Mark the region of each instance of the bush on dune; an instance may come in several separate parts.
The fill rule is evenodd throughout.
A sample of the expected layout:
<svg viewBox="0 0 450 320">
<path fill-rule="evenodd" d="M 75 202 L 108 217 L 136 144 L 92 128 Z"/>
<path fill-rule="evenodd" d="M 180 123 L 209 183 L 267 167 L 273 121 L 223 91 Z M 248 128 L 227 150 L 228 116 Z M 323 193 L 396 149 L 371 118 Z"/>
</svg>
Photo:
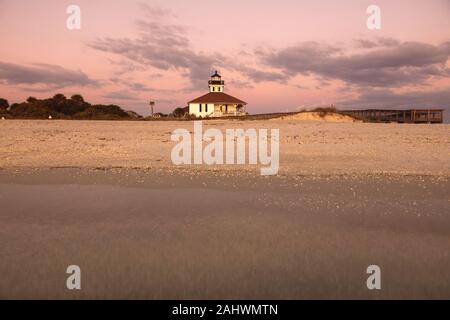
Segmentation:
<svg viewBox="0 0 450 320">
<path fill-rule="evenodd" d="M 331 107 L 319 107 L 312 110 L 310 111 L 313 112 L 317 112 L 322 117 L 326 116 L 328 114 L 334 114 L 338 112 L 337 108 L 333 106 L 329 106 Z"/>
</svg>

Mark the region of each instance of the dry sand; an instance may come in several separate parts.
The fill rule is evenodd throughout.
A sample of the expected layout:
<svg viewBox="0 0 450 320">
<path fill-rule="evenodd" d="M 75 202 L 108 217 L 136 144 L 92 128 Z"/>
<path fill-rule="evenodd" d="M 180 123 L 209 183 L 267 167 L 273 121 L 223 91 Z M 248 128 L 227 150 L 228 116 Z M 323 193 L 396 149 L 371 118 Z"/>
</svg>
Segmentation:
<svg viewBox="0 0 450 320">
<path fill-rule="evenodd" d="M 338 123 L 277 120 L 269 121 L 225 121 L 218 120 L 204 122 L 204 129 L 213 127 L 223 130 L 227 128 L 280 128 L 280 175 L 341 174 L 372 174 L 376 173 L 395 174 L 414 174 L 448 176 L 450 172 L 450 125 L 373 124 L 361 123 Z M 171 150 L 174 144 L 170 139 L 171 132 L 179 127 L 193 131 L 193 122 L 119 122 L 97 121 L 1 121 L 0 126 L 0 168 L 47 168 L 58 167 L 103 168 L 119 167 L 124 168 L 158 168 L 177 169 L 172 164 L 170 157 Z M 259 169 L 249 166 L 213 167 L 209 166 L 188 166 L 187 170 L 256 171 Z"/>
<path fill-rule="evenodd" d="M 240 299 L 277 298 L 295 299 L 302 298 L 450 298 L 450 237 L 449 126 L 308 122 L 286 120 L 233 122 L 219 121 L 204 122 L 205 127 L 280 128 L 281 140 L 280 176 L 261 177 L 256 167 L 174 167 L 170 162 L 170 132 L 179 127 L 192 128 L 192 122 L 124 122 L 4 121 L 0 123 L 0 205 L 0 298 L 132 298 L 145 299 L 178 298 L 185 299 L 208 298 Z M 65 269 L 70 264 L 78 264 L 82 269 L 82 291 L 70 292 L 65 289 Z M 377 263 L 382 269 L 382 291 L 369 291 L 366 287 L 366 267 Z"/>
<path fill-rule="evenodd" d="M 309 112 L 301 112 L 299 113 L 281 117 L 271 120 L 278 120 L 276 119 L 285 120 L 292 120 L 309 121 L 330 122 L 349 123 L 362 122 L 349 116 L 336 113 L 331 113 Z"/>
</svg>

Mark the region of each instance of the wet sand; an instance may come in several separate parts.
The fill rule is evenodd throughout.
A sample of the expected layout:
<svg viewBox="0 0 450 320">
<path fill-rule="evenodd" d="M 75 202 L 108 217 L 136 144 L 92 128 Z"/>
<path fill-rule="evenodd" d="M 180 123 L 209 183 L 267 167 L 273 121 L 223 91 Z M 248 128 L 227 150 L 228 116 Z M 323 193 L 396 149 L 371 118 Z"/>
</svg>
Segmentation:
<svg viewBox="0 0 450 320">
<path fill-rule="evenodd" d="M 32 170 L 0 170 L 1 229 L 0 298 L 88 298 L 187 299 L 210 298 L 230 299 L 369 298 L 450 298 L 450 227 L 449 204 L 450 184 L 447 178 L 428 176 L 389 176 L 385 175 L 349 176 L 296 176 L 262 177 L 248 173 L 224 174 L 220 172 L 196 174 L 182 170 L 168 174 L 166 170 L 119 169 L 95 170 L 64 168 Z M 65 289 L 66 266 L 78 264 L 82 270 L 82 291 L 71 292 Z M 382 272 L 382 291 L 369 291 L 366 287 L 366 267 L 372 264 L 380 265 Z"/>
</svg>

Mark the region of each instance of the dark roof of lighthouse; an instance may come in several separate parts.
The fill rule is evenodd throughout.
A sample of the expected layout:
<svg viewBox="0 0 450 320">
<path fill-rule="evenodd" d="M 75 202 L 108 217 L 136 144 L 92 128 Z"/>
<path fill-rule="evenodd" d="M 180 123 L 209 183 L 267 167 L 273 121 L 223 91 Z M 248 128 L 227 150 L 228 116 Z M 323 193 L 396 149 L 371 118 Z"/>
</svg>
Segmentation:
<svg viewBox="0 0 450 320">
<path fill-rule="evenodd" d="M 232 104 L 247 104 L 247 103 L 239 99 L 227 94 L 220 92 L 211 92 L 209 93 L 204 95 L 193 100 L 188 102 L 189 103 L 213 103 Z"/>
<path fill-rule="evenodd" d="M 221 77 L 220 74 L 219 75 L 217 69 L 215 72 L 211 77 Z"/>
</svg>

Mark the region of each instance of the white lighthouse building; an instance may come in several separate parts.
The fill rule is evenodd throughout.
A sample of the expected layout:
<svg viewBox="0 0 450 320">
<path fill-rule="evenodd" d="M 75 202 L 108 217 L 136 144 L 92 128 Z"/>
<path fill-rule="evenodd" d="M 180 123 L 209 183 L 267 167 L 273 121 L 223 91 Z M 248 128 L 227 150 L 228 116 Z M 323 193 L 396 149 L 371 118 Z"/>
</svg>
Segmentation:
<svg viewBox="0 0 450 320">
<path fill-rule="evenodd" d="M 224 83 L 217 71 L 216 71 L 208 82 L 209 89 L 209 93 L 206 94 L 189 102 L 188 101 L 189 109 L 189 113 L 198 117 L 216 117 L 235 116 L 246 115 L 245 107 L 247 103 L 239 99 L 225 93 L 224 92 Z"/>
</svg>

